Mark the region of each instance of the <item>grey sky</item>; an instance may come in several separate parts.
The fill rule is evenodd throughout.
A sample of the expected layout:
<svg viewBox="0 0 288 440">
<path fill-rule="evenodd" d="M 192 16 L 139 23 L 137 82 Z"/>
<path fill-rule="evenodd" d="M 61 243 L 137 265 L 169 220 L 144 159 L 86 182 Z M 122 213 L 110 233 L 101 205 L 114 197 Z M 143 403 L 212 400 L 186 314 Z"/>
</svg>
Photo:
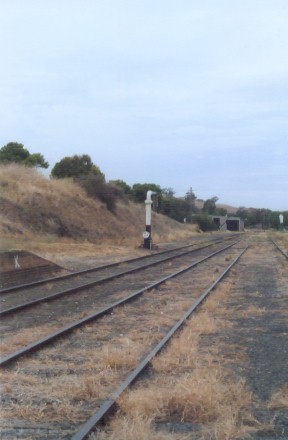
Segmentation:
<svg viewBox="0 0 288 440">
<path fill-rule="evenodd" d="M 191 187 L 199 198 L 218 196 L 219 202 L 240 206 L 264 207 L 280 210 L 288 209 L 288 81 L 288 5 L 287 0 L 27 0 L 0 0 L 0 34 L 1 56 L 0 91 L 0 147 L 11 141 L 21 142 L 32 152 L 41 152 L 53 167 L 63 156 L 88 153 L 109 179 L 122 179 L 131 184 L 138 182 L 153 182 L 165 187 L 172 187 L 180 197 Z"/>
</svg>

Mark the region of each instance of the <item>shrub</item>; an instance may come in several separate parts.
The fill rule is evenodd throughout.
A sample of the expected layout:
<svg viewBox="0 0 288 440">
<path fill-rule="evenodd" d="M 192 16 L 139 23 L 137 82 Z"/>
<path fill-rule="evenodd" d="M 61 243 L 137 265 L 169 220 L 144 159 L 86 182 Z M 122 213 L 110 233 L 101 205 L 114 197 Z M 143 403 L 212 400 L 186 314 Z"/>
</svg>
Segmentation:
<svg viewBox="0 0 288 440">
<path fill-rule="evenodd" d="M 199 224 L 198 225 L 203 232 L 217 230 L 217 226 L 209 216 L 205 214 L 198 214 L 192 217 L 193 223 Z"/>
<path fill-rule="evenodd" d="M 115 212 L 116 206 L 116 200 L 124 198 L 124 194 L 122 189 L 115 185 L 110 183 L 106 183 L 97 175 L 92 174 L 85 177 L 74 180 L 83 187 L 89 197 L 100 199 L 99 200 L 106 204 L 107 209 L 112 212 Z"/>
<path fill-rule="evenodd" d="M 90 156 L 86 154 L 82 155 L 77 155 L 64 157 L 61 161 L 56 163 L 51 172 L 51 177 L 58 178 L 64 178 L 68 177 L 79 178 L 92 174 L 96 176 L 103 181 L 105 181 L 105 175 L 101 171 L 99 167 L 93 163 Z"/>
</svg>

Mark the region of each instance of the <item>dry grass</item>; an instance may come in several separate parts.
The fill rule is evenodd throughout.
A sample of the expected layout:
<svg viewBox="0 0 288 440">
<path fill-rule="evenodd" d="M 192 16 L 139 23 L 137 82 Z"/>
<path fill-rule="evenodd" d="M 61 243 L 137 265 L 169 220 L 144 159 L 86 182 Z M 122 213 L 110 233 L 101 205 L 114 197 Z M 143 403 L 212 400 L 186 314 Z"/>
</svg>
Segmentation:
<svg viewBox="0 0 288 440">
<path fill-rule="evenodd" d="M 46 404 L 42 404 L 38 405 L 37 402 L 26 402 L 26 405 L 18 406 L 15 412 L 16 417 L 25 419 L 35 423 L 40 422 L 45 423 L 49 418 L 49 421 L 53 422 L 69 420 L 73 420 L 75 422 L 81 422 L 83 417 L 79 416 L 79 409 L 78 405 L 72 404 L 69 398 L 61 401 L 52 401 L 48 400 Z M 3 418 L 7 417 L 7 413 L 3 413 Z M 9 419 L 9 414 L 7 418 Z M 11 418 L 11 412 L 10 415 Z"/>
<path fill-rule="evenodd" d="M 223 328 L 231 327 L 232 324 L 229 322 L 224 320 L 218 319 L 213 316 L 211 316 L 206 308 L 200 313 L 202 314 L 197 314 L 192 317 L 191 321 L 191 325 L 193 329 L 193 332 L 196 332 L 202 335 L 211 333 L 218 332 Z"/>
<path fill-rule="evenodd" d="M 153 367 L 156 372 L 167 373 L 171 373 L 174 371 L 191 371 L 192 368 L 195 367 L 197 361 L 199 346 L 199 335 L 191 335 L 190 339 L 187 339 L 187 344 L 181 344 L 180 338 L 173 339 L 171 343 L 171 351 L 165 350 L 161 356 L 157 356 L 152 362 Z"/>
<path fill-rule="evenodd" d="M 288 406 L 288 386 L 287 384 L 283 386 L 283 388 L 274 393 L 271 397 L 268 407 L 273 409 L 286 408 L 287 410 Z"/>
<path fill-rule="evenodd" d="M 67 421 L 72 419 L 82 421 L 87 417 L 83 408 L 83 401 L 92 403 L 106 398 L 132 368 L 134 368 L 147 349 L 140 338 L 138 342 L 126 337 L 118 337 L 106 344 L 88 349 L 82 346 L 73 348 L 69 347 L 69 352 L 64 348 L 68 341 L 64 340 L 59 346 L 47 349 L 36 358 L 22 360 L 21 369 L 14 371 L 7 370 L 2 373 L 1 383 L 3 384 L 3 394 L 7 393 L 17 400 L 17 404 L 3 409 L 2 414 L 3 418 L 19 417 L 31 422 L 56 421 Z M 84 342 L 88 343 L 87 338 L 86 333 Z M 89 338 L 93 341 L 92 331 Z M 83 360 L 79 366 L 79 359 Z"/>
<path fill-rule="evenodd" d="M 118 372 L 111 368 L 100 368 L 97 362 L 98 359 L 93 350 L 90 354 L 81 352 L 74 352 L 75 356 L 79 356 L 75 360 L 82 358 L 83 362 L 81 366 L 83 370 L 80 376 L 77 373 L 78 365 L 71 362 L 67 365 L 67 359 L 58 360 L 56 368 L 51 359 L 44 363 L 39 363 L 35 358 L 34 362 L 22 362 L 23 368 L 14 372 L 6 371 L 2 373 L 1 382 L 3 385 L 2 395 L 9 394 L 18 402 L 11 407 L 3 408 L 1 414 L 3 419 L 10 419 L 12 414 L 17 418 L 23 418 L 28 421 L 33 422 L 74 420 L 84 421 L 86 416 L 83 413 L 83 401 L 88 401 L 92 402 L 98 399 L 103 399 L 107 396 L 107 392 L 111 391 L 119 383 L 120 377 Z M 46 371 L 53 372 L 52 377 L 46 377 Z M 27 363 L 27 369 L 24 367 Z"/>
<path fill-rule="evenodd" d="M 229 297 L 232 286 L 232 281 L 223 281 L 220 286 L 216 288 L 213 294 L 209 295 L 209 296 L 205 302 L 205 311 L 209 314 L 213 315 L 213 317 L 218 316 L 224 317 L 231 316 L 234 312 L 230 307 L 226 305 L 225 300 Z"/>
<path fill-rule="evenodd" d="M 240 414 L 252 401 L 252 395 L 247 388 L 244 381 L 233 382 L 231 378 L 223 370 L 220 366 L 216 366 L 207 368 L 199 365 L 195 367 L 191 373 L 182 374 L 178 377 L 175 375 L 166 376 L 160 375 L 145 389 L 145 385 L 137 389 L 130 392 L 120 401 L 121 409 L 124 413 L 131 415 L 139 414 L 149 417 L 153 416 L 157 419 L 164 419 L 177 420 L 196 423 L 205 423 L 210 422 L 222 417 L 224 412 L 229 408 L 236 414 Z M 157 389 L 157 397 L 155 394 L 155 389 Z"/>
<path fill-rule="evenodd" d="M 81 406 L 71 401 L 70 390 L 73 385 L 73 381 L 72 376 L 64 379 L 56 381 L 52 379 L 43 378 L 42 380 L 38 377 L 20 370 L 14 372 L 6 371 L 1 374 L 2 392 L 2 397 L 7 393 L 12 395 L 15 402 L 12 407 L 3 407 L 1 411 L 1 416 L 3 420 L 7 419 L 11 419 L 11 416 L 24 419 L 33 422 L 46 422 L 48 417 L 52 421 L 59 421 L 73 419 L 81 421 Z"/>
<path fill-rule="evenodd" d="M 109 438 L 109 440 L 191 440 L 191 436 L 180 434 L 173 434 L 157 432 L 153 426 L 154 417 L 146 417 L 139 414 L 132 417 L 128 416 L 120 419 L 117 418 L 111 422 L 111 428 L 112 432 L 109 434 L 101 432 L 93 434 L 89 437 L 89 440 L 105 440 Z"/>
<path fill-rule="evenodd" d="M 246 308 L 243 314 L 245 316 L 249 315 L 252 316 L 261 316 L 268 312 L 267 311 L 263 306 L 263 308 L 252 305 L 251 305 L 247 308 Z"/>
<path fill-rule="evenodd" d="M 56 326 L 48 325 L 41 326 L 37 326 L 37 328 L 28 328 L 19 330 L 12 335 L 7 337 L 6 339 L 1 338 L 0 348 L 1 356 L 21 348 L 38 339 L 47 335 L 57 330 L 60 325 Z"/>
<path fill-rule="evenodd" d="M 113 370 L 118 370 L 129 367 L 129 369 L 136 366 L 140 356 L 143 352 L 143 347 L 142 343 L 134 341 L 127 337 L 123 337 L 118 339 L 113 347 L 104 346 L 101 355 L 100 367 L 110 368 Z"/>
<path fill-rule="evenodd" d="M 249 410 L 252 404 L 252 394 L 247 387 L 243 378 L 236 381 L 219 365 L 207 367 L 195 364 L 192 372 L 179 374 L 179 369 L 173 369 L 174 374 L 158 374 L 154 380 L 147 385 L 145 383 L 124 395 L 119 402 L 121 411 L 111 425 L 112 434 L 106 434 L 101 438 L 109 440 L 116 439 L 115 433 L 120 432 L 124 424 L 128 430 L 132 428 L 136 439 L 150 439 L 162 438 L 163 433 L 155 432 L 155 421 L 176 420 L 180 422 L 190 422 L 204 426 L 200 436 L 195 438 L 222 440 L 241 439 L 247 438 L 250 432 L 256 432 L 255 422 Z M 143 420 L 147 422 L 144 432 L 141 427 Z M 182 434 L 181 440 L 187 437 Z M 143 431 L 146 436 L 141 437 Z M 120 435 L 119 439 L 126 438 Z M 190 434 L 189 439 L 194 438 Z"/>
</svg>

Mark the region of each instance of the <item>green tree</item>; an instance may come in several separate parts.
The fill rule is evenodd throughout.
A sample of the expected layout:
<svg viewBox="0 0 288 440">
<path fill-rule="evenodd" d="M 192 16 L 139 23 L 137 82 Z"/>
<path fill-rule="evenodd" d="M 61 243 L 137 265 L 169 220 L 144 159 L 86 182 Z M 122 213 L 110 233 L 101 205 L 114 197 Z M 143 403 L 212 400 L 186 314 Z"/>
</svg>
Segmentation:
<svg viewBox="0 0 288 440">
<path fill-rule="evenodd" d="M 279 229 L 280 225 L 280 217 L 279 219 L 280 212 L 276 211 L 275 211 L 271 213 L 270 218 L 270 226 L 275 229 Z"/>
<path fill-rule="evenodd" d="M 197 198 L 192 189 L 192 187 L 190 187 L 190 188 L 186 194 L 185 196 L 185 200 L 188 202 L 191 207 L 192 211 L 193 210 L 195 203 L 195 201 Z"/>
<path fill-rule="evenodd" d="M 203 212 L 209 215 L 212 215 L 216 213 L 216 202 L 218 201 L 218 197 L 215 196 L 211 198 L 206 200 L 204 203 L 203 208 Z"/>
<path fill-rule="evenodd" d="M 201 213 L 203 214 L 198 214 L 194 216 L 193 217 L 193 222 L 197 224 L 203 232 L 217 230 L 217 226 L 211 218 L 205 213 Z"/>
<path fill-rule="evenodd" d="M 105 181 L 105 175 L 101 171 L 99 167 L 93 163 L 90 156 L 86 154 L 82 155 L 76 155 L 69 157 L 70 156 L 65 157 L 60 161 L 56 163 L 51 172 L 51 176 L 57 178 L 64 178 L 68 177 L 77 178 L 82 178 L 89 175 L 96 175 L 100 180 Z"/>
<path fill-rule="evenodd" d="M 132 193 L 132 189 L 131 186 L 128 185 L 125 181 L 118 179 L 116 180 L 112 180 L 108 183 L 110 183 L 119 187 L 123 190 L 124 194 L 129 195 L 133 194 Z"/>
<path fill-rule="evenodd" d="M 15 142 L 11 142 L 3 146 L 0 150 L 0 163 L 5 164 L 11 163 L 15 163 L 22 164 L 26 166 L 35 167 L 48 168 L 49 164 L 44 158 L 42 154 L 38 153 L 31 154 L 24 146 L 23 144 Z"/>
<path fill-rule="evenodd" d="M 144 202 L 146 199 L 147 192 L 150 190 L 156 193 L 158 197 L 158 199 L 161 199 L 161 193 L 162 191 L 160 186 L 156 184 L 150 183 L 145 183 L 143 184 L 137 183 L 132 186 L 132 193 L 133 197 L 136 202 Z"/>
<path fill-rule="evenodd" d="M 164 197 L 161 199 L 161 203 L 159 208 L 159 212 L 170 217 L 179 222 L 183 222 L 185 217 L 186 218 L 187 218 L 189 214 L 189 205 L 183 198 L 169 197 Z"/>
<path fill-rule="evenodd" d="M 236 216 L 240 217 L 244 222 L 244 226 L 247 227 L 255 226 L 257 222 L 256 215 L 256 210 L 252 210 L 244 208 L 245 207 L 241 207 L 237 210 L 236 215 Z"/>
</svg>

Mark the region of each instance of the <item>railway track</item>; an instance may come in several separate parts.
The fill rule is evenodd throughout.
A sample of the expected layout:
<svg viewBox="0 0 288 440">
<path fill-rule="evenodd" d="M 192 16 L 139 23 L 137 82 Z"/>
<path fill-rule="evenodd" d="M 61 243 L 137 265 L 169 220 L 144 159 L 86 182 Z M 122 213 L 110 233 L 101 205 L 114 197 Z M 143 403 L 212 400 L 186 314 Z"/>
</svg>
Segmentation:
<svg viewBox="0 0 288 440">
<path fill-rule="evenodd" d="M 20 370 L 26 376 L 37 364 L 33 380 L 38 381 L 48 377 L 58 378 L 57 368 L 55 364 L 64 363 L 64 377 L 74 376 L 76 374 L 78 382 L 79 381 L 79 369 L 82 370 L 81 376 L 83 376 L 84 363 L 88 360 L 82 361 L 82 356 L 80 355 L 77 361 L 76 350 L 84 350 L 87 356 L 97 357 L 97 350 L 105 350 L 108 335 L 108 343 L 112 333 L 117 339 L 117 335 L 121 342 L 120 345 L 125 342 L 124 334 L 132 327 L 136 332 L 135 339 L 138 333 L 138 322 L 150 334 L 145 336 L 145 341 L 135 341 L 136 345 L 140 346 L 140 358 L 146 357 L 150 347 L 153 349 L 159 344 L 167 331 L 170 331 L 179 319 L 177 318 L 183 314 L 183 309 L 186 310 L 191 307 L 191 302 L 197 301 L 203 289 L 208 291 L 210 286 L 213 290 L 211 279 L 215 278 L 219 271 L 226 272 L 231 265 L 231 258 L 240 253 L 239 246 L 243 248 L 243 245 L 222 246 L 222 251 L 219 249 L 202 258 L 197 257 L 198 261 L 186 265 L 182 262 L 176 271 L 158 281 L 157 283 L 151 284 L 144 289 L 140 297 L 140 292 L 134 292 L 138 299 L 129 305 L 122 307 L 121 310 L 116 309 L 116 304 L 111 315 L 111 310 L 107 311 L 106 317 L 102 318 L 96 322 L 89 321 L 89 318 L 83 327 L 79 328 L 79 330 L 66 334 L 65 338 L 60 338 L 56 345 L 51 343 L 45 350 L 38 351 L 32 358 L 18 358 L 25 353 L 18 353 L 17 356 L 8 360 L 2 359 L 2 368 L 9 366 L 8 370 L 5 370 L 8 375 Z M 122 347 L 119 353 L 124 367 L 113 367 L 104 368 L 105 373 L 114 375 L 113 371 L 115 370 L 116 379 L 118 381 L 125 377 L 126 373 L 131 370 L 131 365 L 134 365 L 134 361 L 130 364 L 125 354 L 127 347 Z M 59 427 L 58 424 L 53 422 L 49 430 L 54 433 L 51 438 L 70 438 L 71 430 L 60 423 L 60 431 L 65 431 L 64 436 L 60 433 L 55 434 Z M 190 274 L 184 293 L 175 294 L 175 289 L 182 289 L 183 277 L 185 278 L 185 274 Z M 31 436 L 32 431 L 32 439 L 38 428 L 30 430 L 31 424 L 28 422 L 28 425 L 21 430 Z M 91 413 L 91 410 L 86 408 L 80 410 L 82 419 L 87 417 L 88 412 Z M 195 292 L 191 295 L 191 269 L 193 269 L 193 280 Z M 50 438 L 44 434 L 40 427 L 42 438 Z M 94 406 L 101 407 L 99 398 Z M 51 398 L 52 401 L 52 407 L 59 404 Z M 110 330 L 107 333 L 105 329 L 109 322 Z M 32 400 L 31 406 L 34 407 L 37 404 Z M 77 423 L 71 427 L 75 432 Z M 67 368 L 69 364 L 70 373 L 67 375 Z M 159 312 L 159 304 L 164 313 Z M 109 385 L 105 392 L 109 392 Z M 120 313 L 121 319 L 117 319 Z M 19 319 L 19 314 L 17 315 L 17 321 Z M 178 277 L 173 281 L 173 277 Z M 69 359 L 67 364 L 67 355 Z M 173 283 L 173 287 L 169 283 Z M 131 344 L 135 342 L 131 340 Z M 73 372 L 77 370 L 77 374 Z"/>
<path fill-rule="evenodd" d="M 140 377 L 150 364 L 154 357 L 158 355 L 178 330 L 182 327 L 185 322 L 205 299 L 210 293 L 221 281 L 244 253 L 248 249 L 246 247 L 221 274 L 199 297 L 166 334 L 161 340 L 146 356 L 125 379 L 102 404 L 98 410 L 92 415 L 76 434 L 72 436 L 71 440 L 84 440 L 88 435 L 92 431 L 115 412 L 117 408 L 117 402 L 121 395 Z"/>
<path fill-rule="evenodd" d="M 61 275 L 37 280 L 0 289 L 0 303 L 5 301 L 9 293 L 13 293 L 15 298 L 19 291 L 22 298 L 29 292 L 33 299 L 33 291 L 36 291 L 36 297 L 43 291 L 44 293 L 52 287 L 54 291 L 57 291 L 57 285 L 61 288 L 66 287 L 68 291 L 69 286 L 76 286 L 80 288 L 93 280 L 96 273 L 96 282 L 100 279 L 104 281 L 114 275 L 120 276 L 128 272 L 127 266 L 131 266 L 131 271 L 133 271 L 133 266 L 137 270 L 141 270 L 141 268 L 149 267 L 149 260 L 153 264 L 157 261 L 162 262 L 167 256 L 171 258 L 176 258 L 186 252 L 193 252 L 203 248 L 212 246 L 218 242 L 223 242 L 233 240 L 234 236 L 230 235 L 227 239 L 221 236 L 206 240 L 201 241 L 200 245 L 196 243 L 187 244 L 183 246 L 175 247 L 151 254 L 125 260 L 115 262 Z M 12 283 L 12 278 L 15 277 L 15 270 L 9 273 L 11 278 L 10 283 Z M 127 268 L 123 272 L 122 268 Z M 39 290 L 40 285 L 43 289 Z"/>
<path fill-rule="evenodd" d="M 15 292 L 19 290 L 23 292 L 25 289 L 29 289 L 43 285 L 60 282 L 64 280 L 73 279 L 77 279 L 82 276 L 85 280 L 85 275 L 92 275 L 97 272 L 107 269 L 113 268 L 132 263 L 137 263 L 137 262 L 156 258 L 173 253 L 186 250 L 185 249 L 196 247 L 197 251 L 197 243 L 192 243 L 177 247 L 173 246 L 172 248 L 146 255 L 138 257 L 111 263 L 65 274 L 51 277 L 34 280 L 34 276 L 37 272 L 45 275 L 46 271 L 46 266 L 42 266 L 43 274 L 41 271 L 41 267 L 31 268 L 26 268 L 25 274 L 26 278 L 25 283 L 12 285 L 16 276 L 18 272 L 14 270 L 3 274 L 9 282 L 9 286 L 0 289 L 0 295 L 6 294 L 11 292 Z M 204 246 L 210 246 L 217 242 L 233 240 L 234 235 L 230 235 L 229 237 L 217 236 L 213 238 L 201 240 L 200 247 Z M 32 281 L 28 282 L 30 272 L 33 274 Z"/>
<path fill-rule="evenodd" d="M 0 293 L 11 290 L 12 291 L 18 288 L 14 285 L 17 284 L 19 287 L 29 279 L 32 280 L 38 280 L 34 283 L 39 282 L 39 278 L 47 279 L 48 274 L 52 279 L 51 275 L 56 278 L 56 273 L 64 270 L 63 268 L 55 266 L 55 267 L 47 265 L 40 266 L 18 270 L 9 271 L 0 274 L 1 286 L 4 286 L 0 291 Z"/>
<path fill-rule="evenodd" d="M 159 343 L 137 366 L 114 391 L 107 400 L 103 402 L 99 409 L 83 424 L 79 431 L 72 436 L 70 440 L 83 440 L 87 439 L 89 434 L 99 427 L 103 428 L 103 424 L 105 425 L 113 414 L 117 411 L 118 405 L 117 403 L 123 393 L 137 381 L 151 364 L 151 362 L 162 350 L 178 330 L 182 327 L 185 322 L 195 311 L 212 291 L 221 281 L 229 271 L 246 251 L 248 249 L 248 245 L 234 260 L 209 288 L 205 290 L 201 296 L 197 299 L 189 309 L 165 336 Z M 287 254 L 272 240 L 271 241 L 280 252 L 283 255 L 287 258 Z"/>
<path fill-rule="evenodd" d="M 158 259 L 148 265 L 149 273 L 147 273 L 147 265 L 141 267 L 142 271 L 137 267 L 132 269 L 137 275 L 133 274 L 132 279 L 130 274 L 119 283 L 117 274 L 110 277 L 110 283 L 106 282 L 105 291 L 102 285 L 96 289 L 91 290 L 91 284 L 88 282 L 89 291 L 85 282 L 86 291 L 81 285 L 81 295 L 74 296 L 53 294 L 48 296 L 51 301 L 51 297 L 56 301 L 46 304 L 41 300 L 21 304 L 2 312 L 1 330 L 3 337 L 2 341 L 6 349 L 11 349 L 11 338 L 18 334 L 20 338 L 26 330 L 33 339 L 30 343 L 0 359 L 0 365 L 5 364 L 24 354 L 34 351 L 62 336 L 74 330 L 111 312 L 116 308 L 134 300 L 145 292 L 161 285 L 170 279 L 196 267 L 201 264 L 233 247 L 237 242 L 225 246 L 221 243 L 214 245 L 213 252 L 209 251 L 210 244 L 192 251 L 195 256 L 191 257 L 191 251 L 173 254 L 173 256 Z M 37 326 L 38 332 L 44 326 L 45 336 L 35 341 L 31 330 Z M 57 331 L 49 331 L 53 323 L 57 327 Z M 31 316 L 30 307 L 37 308 Z M 66 290 L 64 294 L 68 294 L 71 292 Z M 158 268 L 161 263 L 161 272 Z M 93 306 L 94 312 L 90 314 Z M 76 293 L 74 288 L 71 293 Z M 9 317 L 13 312 L 12 319 Z M 95 286 L 95 280 L 92 285 Z"/>
<path fill-rule="evenodd" d="M 274 240 L 270 238 L 271 241 L 275 246 L 281 253 L 283 256 L 284 254 L 284 258 L 285 256 L 287 260 L 288 259 L 288 255 L 287 254 Z"/>
<path fill-rule="evenodd" d="M 75 331 L 69 331 L 54 341 L 31 357 L 22 357 L 22 353 L 2 364 L 4 387 L 8 381 L 14 390 L 6 390 L 3 395 L 5 428 L 1 435 L 4 440 L 34 438 L 79 440 L 86 438 L 115 411 L 119 397 L 123 391 L 139 378 L 158 354 L 189 317 L 221 281 L 228 276 L 230 271 L 237 263 L 247 248 L 240 242 L 208 258 L 198 255 L 193 262 L 182 261 L 176 270 L 143 288 L 131 293 L 135 295 L 134 301 L 119 308 L 116 304 L 96 321 L 92 317 L 86 316 L 87 321 Z M 6 415 L 11 414 L 12 409 L 17 425 L 6 421 Z M 19 314 L 15 315 L 15 320 L 19 320 Z M 6 315 L 10 320 L 14 315 Z M 78 427 L 86 420 L 81 428 Z M 200 251 L 206 253 L 208 249 Z"/>
<path fill-rule="evenodd" d="M 100 285 L 124 276 L 144 270 L 161 263 L 168 262 L 213 246 L 216 243 L 212 242 L 196 248 L 194 244 L 166 251 L 160 252 L 151 256 L 150 255 L 138 258 L 110 264 L 59 277 L 53 278 L 46 281 L 42 280 L 36 283 L 22 285 L 14 289 L 2 290 L 0 300 L 2 310 L 0 312 L 0 317 L 22 310 L 26 308 L 30 308 L 38 304 L 55 300 L 63 296 L 72 295 L 97 285 Z M 38 288 L 39 284 L 45 285 L 42 289 Z M 143 264 L 142 260 L 145 260 Z"/>
</svg>

